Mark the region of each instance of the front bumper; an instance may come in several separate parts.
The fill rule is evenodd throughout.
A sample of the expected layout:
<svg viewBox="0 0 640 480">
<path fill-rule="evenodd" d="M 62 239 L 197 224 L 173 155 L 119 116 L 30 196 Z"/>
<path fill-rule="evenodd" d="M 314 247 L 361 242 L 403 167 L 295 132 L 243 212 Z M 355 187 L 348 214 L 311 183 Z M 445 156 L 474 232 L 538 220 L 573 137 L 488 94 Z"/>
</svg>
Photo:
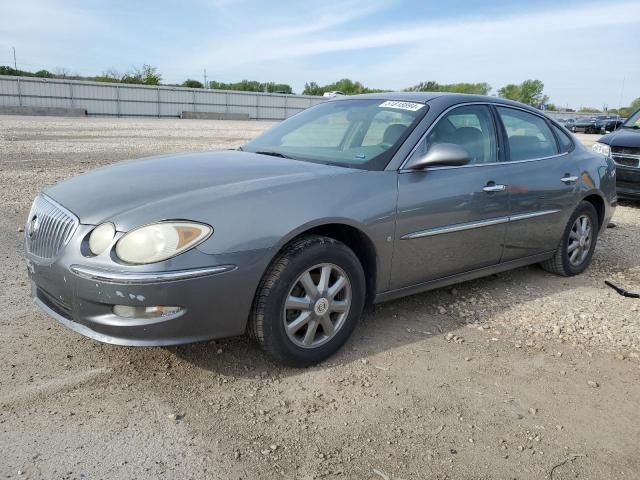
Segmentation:
<svg viewBox="0 0 640 480">
<path fill-rule="evenodd" d="M 625 198 L 640 199 L 640 168 L 627 167 L 616 164 L 616 183 L 617 193 L 620 198 Z"/>
<path fill-rule="evenodd" d="M 78 254 L 64 253 L 49 264 L 27 254 L 27 265 L 35 303 L 49 315 L 76 332 L 102 342 L 130 346 L 159 346 L 180 344 L 244 334 L 255 291 L 263 268 L 264 252 L 246 252 L 222 256 L 205 254 L 195 249 L 174 259 L 171 270 L 157 271 L 134 269 L 113 270 L 102 265 L 87 266 L 90 261 Z M 145 306 L 179 306 L 181 311 L 154 318 L 128 318 L 113 314 L 114 305 L 138 307 Z M 64 251 L 73 252 L 78 248 L 73 239 Z M 176 263 L 183 263 L 183 268 L 178 270 Z M 195 263 L 214 267 L 196 267 Z"/>
</svg>

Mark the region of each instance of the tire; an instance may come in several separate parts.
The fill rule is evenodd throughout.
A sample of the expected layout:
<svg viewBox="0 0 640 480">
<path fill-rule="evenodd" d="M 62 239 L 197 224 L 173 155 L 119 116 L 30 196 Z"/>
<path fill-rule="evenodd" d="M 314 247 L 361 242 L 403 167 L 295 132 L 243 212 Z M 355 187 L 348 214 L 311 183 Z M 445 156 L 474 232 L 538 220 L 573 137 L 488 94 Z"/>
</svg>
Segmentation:
<svg viewBox="0 0 640 480">
<path fill-rule="evenodd" d="M 268 268 L 260 283 L 254 301 L 249 321 L 249 333 L 268 354 L 278 362 L 287 366 L 304 367 L 321 362 L 336 352 L 351 335 L 363 311 L 366 292 L 364 271 L 355 253 L 344 244 L 332 238 L 313 235 L 294 240 L 281 251 Z M 323 276 L 328 279 L 322 288 Z"/>
<path fill-rule="evenodd" d="M 590 264 L 597 241 L 599 226 L 597 213 L 594 207 L 590 202 L 583 201 L 578 206 L 572 215 L 563 233 L 563 237 L 557 250 L 552 258 L 541 263 L 542 268 L 552 273 L 563 276 L 573 276 L 582 273 Z M 588 235 L 581 235 L 579 220 L 586 219 L 590 227 L 590 231 Z M 584 237 L 583 241 L 580 237 Z"/>
</svg>

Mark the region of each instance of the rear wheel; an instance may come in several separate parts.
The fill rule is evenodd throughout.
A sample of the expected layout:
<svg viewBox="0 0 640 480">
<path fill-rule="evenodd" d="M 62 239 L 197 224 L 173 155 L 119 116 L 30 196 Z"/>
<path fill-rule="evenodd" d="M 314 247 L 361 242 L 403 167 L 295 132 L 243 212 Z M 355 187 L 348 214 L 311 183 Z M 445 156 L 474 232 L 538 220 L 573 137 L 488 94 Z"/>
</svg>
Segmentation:
<svg viewBox="0 0 640 480">
<path fill-rule="evenodd" d="M 589 266 L 596 245 L 599 226 L 597 212 L 591 203 L 583 201 L 573 213 L 566 227 L 558 249 L 553 257 L 541 264 L 544 269 L 552 273 L 564 276 L 573 276 L 581 273 Z"/>
<path fill-rule="evenodd" d="M 260 284 L 251 313 L 250 332 L 264 350 L 280 363 L 297 367 L 303 367 L 322 361 L 337 351 L 349 337 L 362 313 L 365 296 L 365 281 L 363 269 L 356 255 L 345 245 L 331 238 L 318 236 L 308 236 L 295 241 L 286 247 L 272 263 Z"/>
</svg>

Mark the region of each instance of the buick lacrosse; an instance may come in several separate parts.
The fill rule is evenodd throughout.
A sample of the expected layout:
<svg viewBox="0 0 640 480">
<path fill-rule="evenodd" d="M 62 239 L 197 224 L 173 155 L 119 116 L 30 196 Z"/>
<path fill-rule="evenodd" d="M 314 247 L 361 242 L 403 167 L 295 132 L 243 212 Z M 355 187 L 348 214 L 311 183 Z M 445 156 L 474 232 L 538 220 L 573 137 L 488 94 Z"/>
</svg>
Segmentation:
<svg viewBox="0 0 640 480">
<path fill-rule="evenodd" d="M 548 271 L 564 276 L 578 275 L 589 266 L 599 233 L 611 218 L 617 201 L 615 165 L 610 158 L 587 151 L 568 131 L 531 107 L 493 97 L 422 93 L 386 93 L 360 96 L 340 96 L 295 115 L 236 150 L 169 155 L 124 162 L 69 179 L 36 196 L 25 227 L 26 258 L 35 302 L 48 314 L 75 331 L 99 341 L 128 346 L 156 346 L 187 343 L 248 333 L 277 361 L 296 367 L 318 363 L 336 351 L 353 332 L 364 306 L 538 262 Z"/>
</svg>

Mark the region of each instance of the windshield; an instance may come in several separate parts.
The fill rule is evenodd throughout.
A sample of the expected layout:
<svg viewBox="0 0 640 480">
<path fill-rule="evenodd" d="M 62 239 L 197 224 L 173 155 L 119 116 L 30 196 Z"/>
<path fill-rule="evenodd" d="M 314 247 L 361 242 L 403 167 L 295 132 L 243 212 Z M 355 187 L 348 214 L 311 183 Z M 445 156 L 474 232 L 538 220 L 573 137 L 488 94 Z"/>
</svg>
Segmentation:
<svg viewBox="0 0 640 480">
<path fill-rule="evenodd" d="M 243 146 L 242 150 L 262 154 L 361 169 L 382 170 L 387 164 L 395 152 L 427 110 L 427 106 L 423 103 L 362 99 L 353 99 L 326 102 L 310 108 L 290 118 Z"/>
<path fill-rule="evenodd" d="M 640 129 L 640 109 L 635 112 L 624 122 L 623 127 L 628 128 L 633 128 Z"/>
</svg>

